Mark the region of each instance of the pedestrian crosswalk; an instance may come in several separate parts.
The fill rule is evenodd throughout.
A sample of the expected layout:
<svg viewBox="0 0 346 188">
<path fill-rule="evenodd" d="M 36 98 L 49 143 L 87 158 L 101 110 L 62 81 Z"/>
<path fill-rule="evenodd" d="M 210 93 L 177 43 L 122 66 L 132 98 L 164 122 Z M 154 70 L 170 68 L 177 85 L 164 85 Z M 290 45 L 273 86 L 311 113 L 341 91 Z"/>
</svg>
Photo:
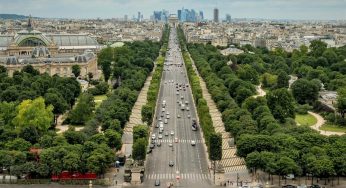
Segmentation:
<svg viewBox="0 0 346 188">
<path fill-rule="evenodd" d="M 203 141 L 201 140 L 196 140 L 182 139 L 178 139 L 178 143 L 190 143 L 190 145 L 192 141 L 195 141 L 197 143 L 203 143 Z M 158 139 L 158 142 L 165 143 L 169 143 L 173 142 L 171 143 L 175 142 L 175 139 Z"/>
<path fill-rule="evenodd" d="M 157 173 L 159 174 L 153 173 L 155 174 L 146 174 L 145 177 L 147 179 L 162 179 L 160 180 L 167 179 L 175 179 L 179 178 L 181 180 L 207 180 L 211 178 L 209 174 L 203 174 L 187 173 L 177 174 L 173 174 Z"/>
</svg>

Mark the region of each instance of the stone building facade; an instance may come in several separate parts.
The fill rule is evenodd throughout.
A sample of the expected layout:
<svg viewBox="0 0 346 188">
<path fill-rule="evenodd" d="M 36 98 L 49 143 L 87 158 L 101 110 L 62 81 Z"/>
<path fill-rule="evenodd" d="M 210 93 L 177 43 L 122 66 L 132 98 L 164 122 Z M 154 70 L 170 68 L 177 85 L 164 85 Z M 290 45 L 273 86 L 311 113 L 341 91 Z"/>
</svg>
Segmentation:
<svg viewBox="0 0 346 188">
<path fill-rule="evenodd" d="M 96 54 L 101 47 L 94 38 L 84 34 L 45 34 L 32 29 L 30 18 L 29 20 L 27 29 L 19 32 L 14 35 L 0 35 L 0 65 L 4 66 L 7 70 L 9 75 L 12 76 L 15 71 L 20 71 L 25 65 L 31 65 L 41 73 L 47 73 L 52 76 L 56 74 L 63 77 L 73 76 L 72 71 L 72 65 L 79 65 L 81 69 L 80 77 L 85 78 L 89 72 L 93 74 L 94 78 L 98 78 L 97 58 Z"/>
</svg>

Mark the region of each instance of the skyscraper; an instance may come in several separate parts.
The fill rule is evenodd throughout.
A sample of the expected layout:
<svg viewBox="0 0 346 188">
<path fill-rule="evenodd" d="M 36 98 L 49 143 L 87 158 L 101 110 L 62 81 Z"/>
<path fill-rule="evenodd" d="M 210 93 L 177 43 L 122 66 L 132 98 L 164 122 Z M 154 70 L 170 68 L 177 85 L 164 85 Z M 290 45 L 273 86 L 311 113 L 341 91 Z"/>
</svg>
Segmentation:
<svg viewBox="0 0 346 188">
<path fill-rule="evenodd" d="M 219 22 L 219 9 L 218 8 L 214 8 L 214 10 L 213 21 L 217 23 Z"/>
<path fill-rule="evenodd" d="M 231 23 L 231 15 L 230 14 L 226 14 L 226 21 L 227 23 Z"/>
<path fill-rule="evenodd" d="M 203 11 L 200 11 L 199 14 L 200 20 L 204 20 L 204 16 Z"/>
<path fill-rule="evenodd" d="M 178 16 L 179 22 L 181 20 L 181 16 L 182 10 L 178 10 Z"/>
<path fill-rule="evenodd" d="M 141 22 L 141 17 L 142 19 L 141 12 L 138 12 L 137 21 L 140 22 Z"/>
</svg>

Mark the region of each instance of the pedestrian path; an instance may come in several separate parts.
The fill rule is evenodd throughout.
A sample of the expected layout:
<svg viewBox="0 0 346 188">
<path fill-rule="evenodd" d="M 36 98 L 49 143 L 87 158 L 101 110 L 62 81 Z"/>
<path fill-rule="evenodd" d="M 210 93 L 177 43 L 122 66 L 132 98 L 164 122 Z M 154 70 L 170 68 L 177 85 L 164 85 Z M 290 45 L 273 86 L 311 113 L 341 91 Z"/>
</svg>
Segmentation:
<svg viewBox="0 0 346 188">
<path fill-rule="evenodd" d="M 212 120 L 214 129 L 215 129 L 216 133 L 221 133 L 222 135 L 222 154 L 223 152 L 222 158 L 220 162 L 223 166 L 226 173 L 229 172 L 239 171 L 242 170 L 246 170 L 245 161 L 244 159 L 237 156 L 236 155 L 236 147 L 230 147 L 229 142 L 231 141 L 231 137 L 230 133 L 226 132 L 225 129 L 224 124 L 222 120 L 222 115 L 219 111 L 208 90 L 206 84 L 203 79 L 199 74 L 193 60 L 189 54 L 190 58 L 192 62 L 193 69 L 194 69 L 199 78 L 200 84 L 202 90 L 203 98 L 206 100 Z"/>
<path fill-rule="evenodd" d="M 198 181 L 203 180 L 207 180 L 211 179 L 210 175 L 206 174 L 187 173 L 178 174 L 170 173 L 172 174 L 160 173 L 155 173 L 151 174 L 145 174 L 145 178 L 150 180 L 154 180 L 158 179 L 163 180 L 168 179 L 176 179 L 178 176 L 180 180 L 194 180 Z"/>
</svg>

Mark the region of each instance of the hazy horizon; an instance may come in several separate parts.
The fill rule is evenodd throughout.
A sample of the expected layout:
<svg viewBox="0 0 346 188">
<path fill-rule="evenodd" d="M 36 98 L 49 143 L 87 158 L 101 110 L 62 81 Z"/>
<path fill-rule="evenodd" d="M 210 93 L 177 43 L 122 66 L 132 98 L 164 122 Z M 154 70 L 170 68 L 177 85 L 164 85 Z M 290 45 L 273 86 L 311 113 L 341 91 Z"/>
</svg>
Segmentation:
<svg viewBox="0 0 346 188">
<path fill-rule="evenodd" d="M 4 14 L 14 14 L 31 15 L 35 17 L 56 18 L 122 18 L 127 15 L 130 20 L 134 15 L 136 18 L 138 10 L 143 14 L 145 19 L 150 18 L 154 11 L 163 9 L 167 10 L 172 14 L 177 14 L 177 10 L 182 8 L 193 9 L 198 12 L 203 10 L 205 18 L 211 19 L 214 7 L 219 9 L 219 15 L 220 19 L 224 19 L 226 14 L 230 14 L 234 18 L 278 19 L 305 20 L 346 20 L 346 0 L 288 0 L 220 0 L 216 1 L 210 0 L 130 0 L 63 0 L 56 1 L 50 0 L 0 0 L 0 12 Z"/>
</svg>

